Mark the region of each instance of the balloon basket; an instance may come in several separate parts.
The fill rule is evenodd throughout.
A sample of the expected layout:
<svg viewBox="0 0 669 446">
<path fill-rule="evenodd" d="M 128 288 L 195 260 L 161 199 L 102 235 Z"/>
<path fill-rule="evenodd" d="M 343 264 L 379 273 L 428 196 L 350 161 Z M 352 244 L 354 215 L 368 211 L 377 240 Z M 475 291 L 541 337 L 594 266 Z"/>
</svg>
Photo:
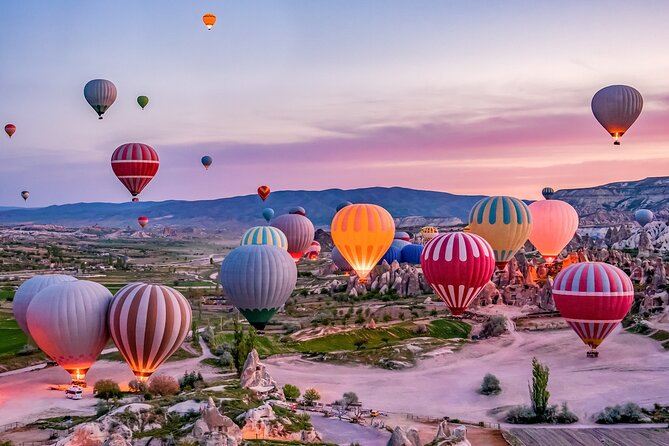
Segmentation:
<svg viewBox="0 0 669 446">
<path fill-rule="evenodd" d="M 614 141 L 614 143 L 612 143 L 616 146 L 620 146 L 621 145 L 620 141 Z"/>
<path fill-rule="evenodd" d="M 597 358 L 599 354 L 600 353 L 594 350 L 590 350 L 592 351 L 588 351 L 586 355 L 589 358 Z"/>
</svg>

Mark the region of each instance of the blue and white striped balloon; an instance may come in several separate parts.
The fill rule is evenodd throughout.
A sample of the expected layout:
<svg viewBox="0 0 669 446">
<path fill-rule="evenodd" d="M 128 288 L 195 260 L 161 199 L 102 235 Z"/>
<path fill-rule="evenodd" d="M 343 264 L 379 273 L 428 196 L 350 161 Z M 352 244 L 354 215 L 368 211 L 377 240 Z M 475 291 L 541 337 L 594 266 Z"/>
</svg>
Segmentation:
<svg viewBox="0 0 669 446">
<path fill-rule="evenodd" d="M 240 244 L 240 246 L 251 245 L 273 245 L 285 250 L 288 250 L 288 241 L 285 234 L 279 229 L 272 226 L 258 226 L 248 229 L 242 237 Z"/>
</svg>

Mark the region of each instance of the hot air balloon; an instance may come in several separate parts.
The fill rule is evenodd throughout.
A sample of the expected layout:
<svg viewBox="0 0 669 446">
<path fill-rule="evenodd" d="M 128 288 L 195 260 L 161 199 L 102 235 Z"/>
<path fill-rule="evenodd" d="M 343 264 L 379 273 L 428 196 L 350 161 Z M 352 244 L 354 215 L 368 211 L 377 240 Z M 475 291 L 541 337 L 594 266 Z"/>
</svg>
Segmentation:
<svg viewBox="0 0 669 446">
<path fill-rule="evenodd" d="M 236 307 L 255 328 L 262 330 L 278 309 L 287 301 L 295 287 L 297 279 L 297 268 L 292 258 L 286 251 L 275 246 L 267 245 L 245 245 L 232 250 L 223 260 L 220 271 L 219 280 L 224 290 L 225 298 Z"/>
<path fill-rule="evenodd" d="M 401 240 L 409 242 L 411 242 L 411 237 L 407 232 L 401 231 L 396 231 L 395 234 L 394 239 L 397 240 Z"/>
<path fill-rule="evenodd" d="M 86 100 L 99 116 L 99 120 L 104 118 L 102 116 L 106 111 L 115 102 L 117 95 L 117 91 L 115 86 L 111 81 L 103 79 L 94 79 L 87 83 L 84 88 L 84 95 Z"/>
<path fill-rule="evenodd" d="M 265 220 L 269 223 L 272 218 L 274 217 L 275 213 L 273 209 L 271 208 L 265 208 L 264 210 L 263 208 L 262 214 Z"/>
<path fill-rule="evenodd" d="M 431 226 L 428 226 L 421 228 L 420 234 L 424 245 L 425 244 L 426 244 L 435 237 L 439 234 L 438 228 Z"/>
<path fill-rule="evenodd" d="M 546 187 L 542 189 L 542 193 L 543 197 L 547 200 L 550 200 L 555 193 L 554 189 L 550 187 Z"/>
<path fill-rule="evenodd" d="M 15 125 L 10 123 L 11 124 L 7 124 L 4 128 L 7 135 L 8 135 L 10 139 L 16 131 L 16 127 Z"/>
<path fill-rule="evenodd" d="M 643 227 L 654 220 L 654 216 L 653 212 L 647 209 L 639 209 L 634 213 L 634 217 L 637 222 Z"/>
<path fill-rule="evenodd" d="M 73 382 L 85 382 L 86 373 L 104 348 L 109 338 L 107 315 L 112 298 L 111 293 L 103 286 L 94 282 L 83 280 L 75 280 L 54 284 L 43 289 L 34 296 L 28 307 L 26 316 L 28 329 L 35 342 L 44 352 L 71 375 Z"/>
<path fill-rule="evenodd" d="M 54 274 L 52 275 L 37 275 L 32 277 L 21 284 L 17 289 L 14 295 L 12 306 L 14 317 L 17 323 L 26 335 L 30 335 L 27 324 L 26 317 L 27 310 L 34 296 L 42 290 L 52 285 L 78 280 L 72 276 L 64 275 Z"/>
<path fill-rule="evenodd" d="M 381 265 L 385 259 L 388 264 L 392 264 L 393 261 L 397 261 L 399 263 L 401 260 L 401 248 L 396 247 L 391 244 L 379 261 L 378 260 L 377 265 Z"/>
<path fill-rule="evenodd" d="M 213 162 L 213 158 L 210 156 L 206 155 L 201 158 L 201 162 L 207 171 Z"/>
<path fill-rule="evenodd" d="M 114 173 L 133 196 L 133 201 L 139 201 L 134 199 L 148 184 L 158 171 L 159 165 L 159 160 L 158 155 L 152 147 L 146 144 L 138 143 L 129 143 L 119 146 L 113 153 L 111 159 L 111 165 Z"/>
<path fill-rule="evenodd" d="M 592 112 L 597 120 L 614 139 L 614 145 L 621 145 L 619 140 L 637 119 L 641 112 L 643 107 L 643 99 L 640 93 L 632 87 L 624 85 L 612 85 L 599 90 L 593 97 L 591 103 Z"/>
<path fill-rule="evenodd" d="M 285 234 L 280 229 L 270 226 L 256 226 L 247 230 L 242 237 L 240 242 L 240 246 L 251 245 L 273 245 L 287 251 L 289 245 Z"/>
<path fill-rule="evenodd" d="M 532 221 L 531 214 L 527 205 L 517 198 L 505 196 L 492 196 L 481 200 L 474 205 L 469 215 L 469 225 L 471 233 L 480 235 L 491 245 L 494 251 L 497 267 L 503 269 L 506 264 L 525 243 L 532 229 Z"/>
<path fill-rule="evenodd" d="M 394 238 L 395 226 L 393 219 L 389 212 L 379 206 L 371 204 L 352 204 L 341 209 L 334 217 L 331 224 L 332 237 L 335 245 L 343 256 L 356 272 L 361 283 L 365 283 L 369 273 L 383 256 L 390 246 Z"/>
<path fill-rule="evenodd" d="M 138 220 L 138 224 L 140 225 L 142 229 L 149 223 L 149 218 L 145 216 L 141 216 L 136 220 Z"/>
<path fill-rule="evenodd" d="M 299 215 L 306 216 L 306 211 L 303 207 L 299 206 L 295 207 L 294 207 L 289 210 L 289 214 L 295 214 Z"/>
<path fill-rule="evenodd" d="M 332 251 L 331 256 L 332 261 L 339 270 L 346 273 L 353 271 L 353 267 L 349 263 L 341 254 L 337 247 L 334 247 Z"/>
<path fill-rule="evenodd" d="M 263 186 L 258 187 L 257 192 L 263 202 L 267 199 L 271 192 L 269 187 L 265 185 L 261 185 Z"/>
<path fill-rule="evenodd" d="M 314 240 L 315 241 L 312 241 L 311 245 L 307 250 L 305 253 L 305 257 L 310 260 L 314 261 L 317 260 L 321 252 L 321 245 L 318 241 Z"/>
<path fill-rule="evenodd" d="M 216 17 L 215 15 L 210 13 L 206 13 L 205 15 L 204 13 L 202 20 L 208 30 L 211 30 L 212 28 L 216 22 Z"/>
<path fill-rule="evenodd" d="M 108 315 L 109 328 L 113 341 L 138 380 L 146 381 L 151 374 L 181 346 L 191 328 L 192 313 L 189 303 L 179 291 L 163 285 L 138 283 L 131 283 L 120 289 L 114 296 Z"/>
<path fill-rule="evenodd" d="M 31 192 L 23 190 L 20 195 L 26 202 L 30 195 L 30 193 Z"/>
<path fill-rule="evenodd" d="M 146 96 L 141 95 L 143 96 L 137 96 L 137 102 L 139 106 L 140 106 L 142 110 L 147 106 L 149 102 L 149 98 Z"/>
<path fill-rule="evenodd" d="M 530 241 L 542 255 L 547 264 L 551 264 L 565 247 L 572 240 L 579 224 L 579 218 L 577 212 L 572 206 L 565 202 L 560 200 L 546 200 L 544 201 L 536 201 L 529 205 L 529 209 L 532 217 L 532 228 L 529 237 Z"/>
<path fill-rule="evenodd" d="M 414 264 L 420 264 L 420 260 L 422 253 L 424 249 L 424 246 L 419 244 L 408 244 L 402 248 L 401 253 L 401 262 L 405 263 Z"/>
<path fill-rule="evenodd" d="M 495 257 L 493 249 L 485 239 L 475 234 L 454 232 L 439 235 L 433 239 L 425 246 L 421 259 L 421 265 L 425 278 L 432 288 L 444 301 L 453 315 L 462 315 L 486 283 L 490 280 L 495 269 Z"/>
<path fill-rule="evenodd" d="M 391 246 L 398 248 L 400 251 L 406 246 L 410 244 L 412 244 L 408 241 L 398 239 L 394 239 L 392 243 L 391 242 Z"/>
<path fill-rule="evenodd" d="M 338 212 L 345 207 L 351 205 L 352 203 L 348 201 L 345 201 L 337 205 L 336 210 Z"/>
<path fill-rule="evenodd" d="M 572 265 L 560 271 L 555 280 L 553 288 L 553 296 L 557 309 L 585 344 L 591 348 L 588 357 L 597 357 L 595 350 L 620 322 L 629 311 L 634 300 L 634 292 L 633 285 L 629 277 L 620 269 L 612 265 L 599 262 L 584 262 Z"/>
<path fill-rule="evenodd" d="M 288 242 L 288 251 L 295 261 L 297 263 L 304 253 L 309 247 L 314 239 L 315 230 L 312 223 L 304 214 L 304 208 L 291 209 L 291 213 L 281 215 L 273 220 L 271 225 L 281 230 L 286 235 Z"/>
</svg>

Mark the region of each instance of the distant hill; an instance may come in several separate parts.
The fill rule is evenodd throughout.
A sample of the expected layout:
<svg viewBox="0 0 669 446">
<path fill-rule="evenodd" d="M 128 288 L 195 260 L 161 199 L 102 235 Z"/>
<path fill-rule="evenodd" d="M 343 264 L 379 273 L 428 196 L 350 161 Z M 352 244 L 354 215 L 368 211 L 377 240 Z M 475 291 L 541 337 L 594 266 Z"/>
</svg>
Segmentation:
<svg viewBox="0 0 669 446">
<path fill-rule="evenodd" d="M 153 225 L 236 229 L 264 223 L 261 214 L 263 208 L 272 207 L 278 215 L 288 212 L 291 207 L 300 206 L 305 207 L 308 216 L 316 226 L 324 227 L 329 225 L 339 203 L 346 201 L 357 203 L 366 202 L 383 206 L 396 218 L 407 221 L 408 225 L 433 224 L 457 224 L 466 221 L 470 207 L 483 196 L 463 196 L 440 192 L 416 190 L 397 187 L 387 188 L 373 187 L 353 190 L 330 189 L 321 191 L 276 191 L 263 203 L 257 195 L 252 195 L 211 200 L 187 201 L 174 200 L 158 202 L 94 203 L 80 203 L 37 208 L 0 210 L 0 224 L 55 224 L 73 227 L 90 226 L 96 224 L 104 226 L 121 227 L 135 224 L 138 215 L 145 215 L 150 218 Z"/>
</svg>

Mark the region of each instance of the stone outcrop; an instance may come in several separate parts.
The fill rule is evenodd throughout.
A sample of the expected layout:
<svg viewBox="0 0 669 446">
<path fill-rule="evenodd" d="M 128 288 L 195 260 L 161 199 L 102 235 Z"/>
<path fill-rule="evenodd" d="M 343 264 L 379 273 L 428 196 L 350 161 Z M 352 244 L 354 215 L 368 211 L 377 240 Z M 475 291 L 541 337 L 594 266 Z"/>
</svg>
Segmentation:
<svg viewBox="0 0 669 446">
<path fill-rule="evenodd" d="M 260 360 L 257 352 L 254 348 L 248 355 L 243 367 L 240 379 L 240 384 L 242 388 L 251 390 L 260 396 L 267 396 L 282 400 L 285 400 L 282 390 L 268 372 L 266 367 Z"/>
<path fill-rule="evenodd" d="M 201 445 L 212 445 L 237 446 L 242 444 L 242 430 L 228 417 L 220 413 L 212 398 L 210 397 L 207 404 L 200 411 L 201 417 L 196 421 L 192 431 L 192 435 Z"/>
<path fill-rule="evenodd" d="M 418 430 L 416 428 L 412 427 L 405 429 L 397 425 L 393 431 L 391 437 L 387 443 L 387 446 L 423 446 L 418 434 Z"/>
<path fill-rule="evenodd" d="M 287 441 L 297 441 L 311 443 L 318 443 L 322 441 L 321 435 L 313 429 L 296 432 L 288 432 L 284 426 L 290 424 L 290 420 L 286 419 L 279 419 L 274 411 L 271 404 L 265 402 L 265 404 L 250 410 L 240 416 L 240 420 L 244 422 L 242 430 L 242 434 L 244 438 L 264 439 L 271 439 Z"/>
<path fill-rule="evenodd" d="M 467 431 L 465 426 L 459 425 L 453 427 L 449 425 L 448 421 L 444 420 L 439 425 L 437 433 L 432 444 L 435 446 L 471 446 L 471 443 L 467 439 Z"/>
</svg>

